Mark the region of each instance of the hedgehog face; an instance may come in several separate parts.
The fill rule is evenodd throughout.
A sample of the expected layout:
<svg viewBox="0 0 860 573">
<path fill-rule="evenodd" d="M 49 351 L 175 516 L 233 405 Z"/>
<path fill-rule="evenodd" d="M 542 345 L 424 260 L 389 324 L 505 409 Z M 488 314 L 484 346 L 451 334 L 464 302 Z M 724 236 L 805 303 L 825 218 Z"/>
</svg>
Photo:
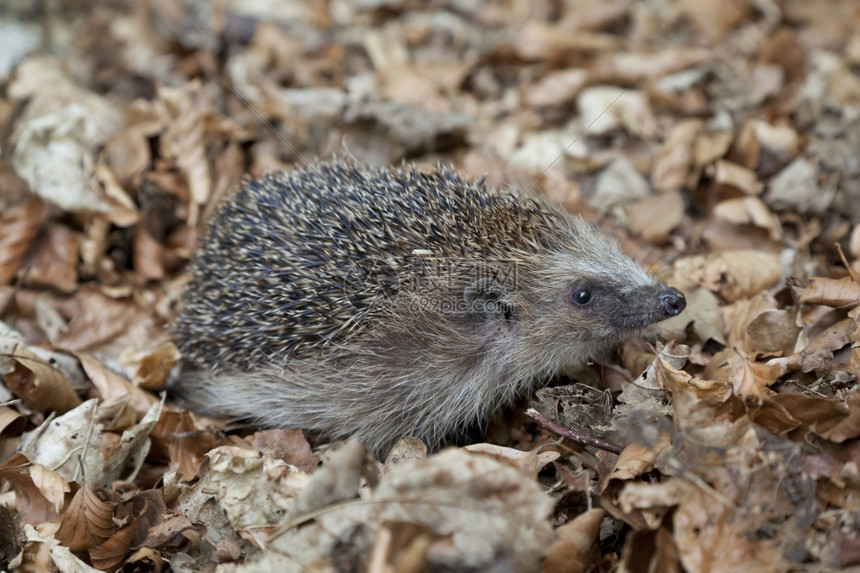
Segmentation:
<svg viewBox="0 0 860 573">
<path fill-rule="evenodd" d="M 519 291 L 521 324 L 524 339 L 536 343 L 532 351 L 541 353 L 542 360 L 552 356 L 551 362 L 561 367 L 595 358 L 658 322 L 679 314 L 686 305 L 683 293 L 655 280 L 606 240 L 604 256 L 562 253 L 540 260 L 522 283 Z M 600 261 L 600 267 L 583 265 L 584 261 Z"/>
</svg>

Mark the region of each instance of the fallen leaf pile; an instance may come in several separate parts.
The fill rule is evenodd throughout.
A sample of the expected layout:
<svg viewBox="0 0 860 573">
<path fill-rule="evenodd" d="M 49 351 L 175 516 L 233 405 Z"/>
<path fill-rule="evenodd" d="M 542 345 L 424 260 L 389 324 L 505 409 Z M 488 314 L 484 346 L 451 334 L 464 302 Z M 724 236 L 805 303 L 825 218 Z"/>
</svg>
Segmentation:
<svg viewBox="0 0 860 573">
<path fill-rule="evenodd" d="M 591 0 L 578 1 L 354 0 L 264 2 L 183 0 L 29 2 L 7 0 L 0 11 L 0 509 L 0 565 L 14 571 L 400 571 L 720 571 L 829 570 L 860 566 L 860 50 L 860 7 L 853 1 Z M 407 436 L 385 460 L 373 460 L 356 441 L 330 446 L 296 429 L 251 431 L 180 409 L 163 390 L 181 357 L 168 338 L 200 234 L 217 203 L 251 176 L 344 152 L 372 165 L 413 161 L 431 170 L 441 160 L 470 177 L 546 195 L 602 227 L 652 273 L 686 293 L 686 312 L 657 326 L 655 338 L 632 341 L 606 361 L 569 374 L 531 398 L 531 419 L 524 401 L 487 430 L 484 443 L 431 453 Z M 589 438 L 574 444 L 558 427 Z"/>
</svg>

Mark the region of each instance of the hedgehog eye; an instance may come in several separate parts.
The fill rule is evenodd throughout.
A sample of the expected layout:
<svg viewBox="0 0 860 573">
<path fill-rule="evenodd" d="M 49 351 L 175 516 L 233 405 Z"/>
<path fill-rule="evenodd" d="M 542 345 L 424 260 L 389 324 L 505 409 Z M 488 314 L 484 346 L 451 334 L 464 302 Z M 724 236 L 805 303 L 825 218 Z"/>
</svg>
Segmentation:
<svg viewBox="0 0 860 573">
<path fill-rule="evenodd" d="M 584 306 L 589 304 L 593 299 L 593 295 L 589 290 L 584 288 L 580 288 L 573 292 L 571 297 L 574 303 L 580 306 Z"/>
</svg>

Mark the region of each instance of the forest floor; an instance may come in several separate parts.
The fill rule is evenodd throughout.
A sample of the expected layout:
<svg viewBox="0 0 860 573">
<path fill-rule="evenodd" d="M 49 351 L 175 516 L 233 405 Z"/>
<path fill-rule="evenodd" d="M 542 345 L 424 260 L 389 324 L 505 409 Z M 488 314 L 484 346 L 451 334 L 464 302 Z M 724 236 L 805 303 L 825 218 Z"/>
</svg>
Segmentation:
<svg viewBox="0 0 860 573">
<path fill-rule="evenodd" d="M 272 571 L 822 571 L 860 566 L 860 2 L 838 0 L 496 0 L 330 0 L 259 2 L 240 0 L 2 0 L 0 15 L 0 327 L 0 566 L 19 571 Z M 604 229 L 648 271 L 687 294 L 687 310 L 658 327 L 656 341 L 633 340 L 605 361 L 524 399 L 489 428 L 479 444 L 428 454 L 416 440 L 404 439 L 387 460 L 373 460 L 354 441 L 332 447 L 296 429 L 244 430 L 182 410 L 161 392 L 180 357 L 169 336 L 201 231 L 216 204 L 250 177 L 336 153 L 378 166 L 410 161 L 431 170 L 442 161 L 468 177 L 545 194 Z M 568 441 L 524 413 L 529 406 L 558 425 L 617 444 L 615 451 Z"/>
</svg>

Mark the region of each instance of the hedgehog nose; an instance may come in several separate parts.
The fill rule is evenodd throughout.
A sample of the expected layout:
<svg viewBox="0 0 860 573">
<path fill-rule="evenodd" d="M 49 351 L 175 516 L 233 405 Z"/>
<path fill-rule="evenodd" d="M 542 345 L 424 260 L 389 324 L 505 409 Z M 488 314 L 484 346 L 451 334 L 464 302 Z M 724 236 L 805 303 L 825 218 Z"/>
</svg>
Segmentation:
<svg viewBox="0 0 860 573">
<path fill-rule="evenodd" d="M 675 316 L 681 313 L 686 308 L 686 301 L 683 293 L 675 289 L 671 289 L 658 296 L 659 306 L 665 311 L 668 316 Z"/>
</svg>

